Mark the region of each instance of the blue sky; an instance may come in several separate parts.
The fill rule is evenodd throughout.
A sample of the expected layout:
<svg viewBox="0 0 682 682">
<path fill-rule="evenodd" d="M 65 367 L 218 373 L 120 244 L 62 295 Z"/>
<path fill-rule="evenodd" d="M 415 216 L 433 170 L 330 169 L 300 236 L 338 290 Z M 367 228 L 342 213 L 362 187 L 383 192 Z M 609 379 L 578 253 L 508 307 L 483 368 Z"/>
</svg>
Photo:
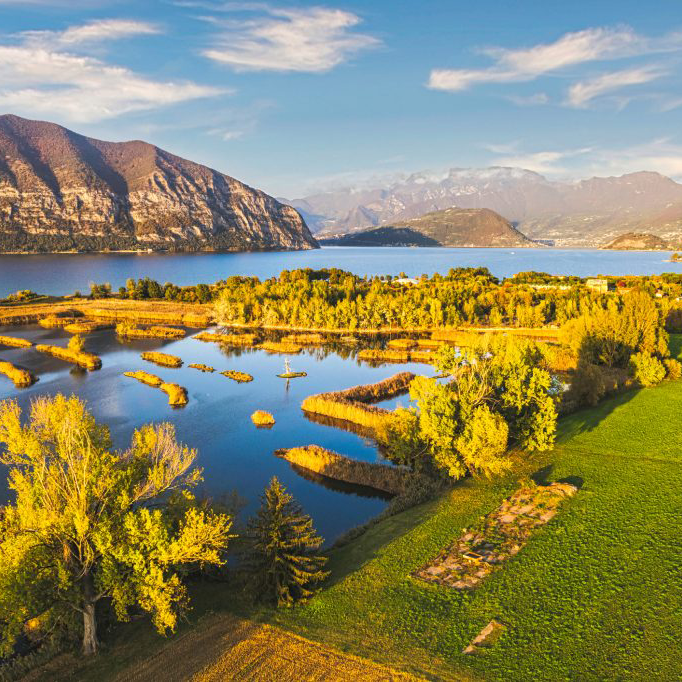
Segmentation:
<svg viewBox="0 0 682 682">
<path fill-rule="evenodd" d="M 682 14 L 680 0 L 635 1 L 459 1 L 303 3 L 226 2 L 207 0 L 0 0 L 0 111 L 54 121 L 88 135 L 109 140 L 144 139 L 180 155 L 208 165 L 276 195 L 294 198 L 317 188 L 351 184 L 398 173 L 453 167 L 515 165 L 563 179 L 652 169 L 682 179 Z"/>
</svg>

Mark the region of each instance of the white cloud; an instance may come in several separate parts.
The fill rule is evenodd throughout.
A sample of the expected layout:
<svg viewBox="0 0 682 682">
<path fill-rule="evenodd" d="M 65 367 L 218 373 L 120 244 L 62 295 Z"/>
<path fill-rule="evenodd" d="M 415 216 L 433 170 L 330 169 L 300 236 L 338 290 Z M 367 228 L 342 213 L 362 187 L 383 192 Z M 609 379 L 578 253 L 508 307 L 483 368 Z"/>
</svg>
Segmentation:
<svg viewBox="0 0 682 682">
<path fill-rule="evenodd" d="M 108 38 L 113 39 L 157 30 L 148 24 L 113 20 L 92 23 L 69 28 L 62 32 L 30 32 L 22 36 L 22 42 L 17 45 L 0 45 L 0 107 L 23 114 L 64 118 L 75 122 L 84 123 L 115 117 L 127 113 L 158 108 L 194 99 L 219 95 L 229 91 L 189 82 L 157 81 L 143 76 L 127 68 L 114 65 L 93 57 L 77 53 L 79 46 L 91 43 L 109 27 Z M 61 47 L 69 44 L 69 52 Z"/>
<path fill-rule="evenodd" d="M 544 75 L 551 74 L 571 66 L 597 61 L 613 60 L 682 50 L 682 33 L 672 33 L 654 40 L 638 34 L 630 27 L 624 26 L 615 28 L 592 28 L 566 34 L 554 42 L 521 49 L 487 48 L 481 52 L 496 61 L 492 66 L 482 69 L 435 69 L 431 71 L 427 87 L 453 92 L 461 91 L 478 84 L 528 82 Z M 629 85 L 634 83 L 624 82 Z"/>
<path fill-rule="evenodd" d="M 301 9 L 282 9 L 268 8 L 266 16 L 253 19 L 236 21 L 212 21 L 223 26 L 224 30 L 216 39 L 213 47 L 204 51 L 204 56 L 242 71 L 255 70 L 288 71 L 318 73 L 325 72 L 346 61 L 362 50 L 378 47 L 381 43 L 377 38 L 351 30 L 362 21 L 357 15 L 347 11 L 320 7 Z"/>
<path fill-rule="evenodd" d="M 62 31 L 27 31 L 20 34 L 26 44 L 32 43 L 44 47 L 50 46 L 54 47 L 73 48 L 81 45 L 96 44 L 105 41 L 111 41 L 141 35 L 159 34 L 161 29 L 150 23 L 133 20 L 119 19 L 108 19 L 89 22 L 84 24 L 70 27 Z"/>
<path fill-rule="evenodd" d="M 567 105 L 578 108 L 585 108 L 594 98 L 620 89 L 626 86 L 645 84 L 657 79 L 665 75 L 665 71 L 656 66 L 647 66 L 647 67 L 627 69 L 603 74 L 597 77 L 576 83 L 568 89 Z"/>
</svg>

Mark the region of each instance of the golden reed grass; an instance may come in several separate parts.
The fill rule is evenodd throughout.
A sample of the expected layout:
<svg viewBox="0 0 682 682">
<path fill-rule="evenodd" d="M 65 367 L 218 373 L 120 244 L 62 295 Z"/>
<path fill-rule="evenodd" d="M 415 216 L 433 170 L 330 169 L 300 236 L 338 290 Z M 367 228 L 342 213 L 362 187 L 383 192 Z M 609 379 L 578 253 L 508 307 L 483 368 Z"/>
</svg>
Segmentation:
<svg viewBox="0 0 682 682">
<path fill-rule="evenodd" d="M 292 334 L 288 334 L 282 337 L 281 341 L 285 343 L 300 344 L 304 345 L 309 344 L 320 344 L 324 342 L 324 338 L 322 334 L 316 333 L 294 333 Z"/>
<path fill-rule="evenodd" d="M 29 387 L 36 381 L 36 377 L 28 371 L 15 366 L 12 363 L 4 361 L 0 361 L 0 374 L 4 375 L 12 381 L 17 388 Z"/>
<path fill-rule="evenodd" d="M 117 324 L 116 329 L 117 335 L 123 338 L 130 339 L 148 339 L 152 338 L 169 339 L 183 339 L 186 334 L 185 330 L 177 327 L 155 325 L 145 328 L 139 327 L 127 322 Z"/>
<path fill-rule="evenodd" d="M 388 348 L 394 349 L 409 350 L 415 348 L 417 345 L 417 341 L 413 339 L 407 338 L 398 338 L 389 340 L 387 344 Z"/>
<path fill-rule="evenodd" d="M 360 385 L 341 391 L 319 394 L 310 396 L 304 400 L 301 406 L 304 411 L 350 422 L 376 430 L 383 428 L 392 415 L 391 411 L 369 404 L 402 395 L 409 390 L 409 385 L 416 376 L 410 372 L 401 372 L 389 378 L 374 384 Z"/>
<path fill-rule="evenodd" d="M 206 314 L 194 313 L 184 313 L 180 311 L 163 311 L 143 309 L 139 308 L 87 308 L 87 315 L 91 317 L 123 322 L 124 321 L 141 324 L 179 324 L 189 327 L 206 327 L 211 323 L 210 316 Z"/>
<path fill-rule="evenodd" d="M 177 368 L 181 367 L 183 363 L 182 359 L 176 356 L 159 352 L 148 351 L 141 353 L 142 359 L 164 367 Z"/>
<path fill-rule="evenodd" d="M 239 346 L 254 346 L 258 340 L 258 336 L 255 334 L 223 334 L 211 332 L 201 332 L 191 337 L 197 340 L 207 342 L 215 342 L 228 345 Z"/>
<path fill-rule="evenodd" d="M 294 354 L 299 354 L 302 350 L 302 346 L 296 344 L 283 342 L 266 341 L 258 346 L 258 348 L 267 352 L 273 353 Z"/>
<path fill-rule="evenodd" d="M 414 362 L 433 363 L 434 354 L 430 351 L 426 350 L 411 350 L 407 351 L 403 350 L 385 349 L 363 349 L 358 354 L 358 359 L 370 362 L 396 362 L 401 363 Z"/>
<path fill-rule="evenodd" d="M 21 348 L 27 348 L 32 346 L 34 344 L 32 342 L 26 339 L 16 337 L 6 336 L 0 336 L 0 345 Z"/>
<path fill-rule="evenodd" d="M 66 332 L 74 334 L 84 334 L 91 333 L 98 330 L 111 328 L 113 325 L 110 323 L 106 323 L 83 320 L 77 320 L 63 327 Z"/>
<path fill-rule="evenodd" d="M 227 370 L 220 373 L 222 375 L 235 381 L 239 383 L 245 383 L 253 381 L 253 376 L 247 373 L 235 370 Z"/>
<path fill-rule="evenodd" d="M 275 424 L 274 416 L 270 413 L 262 410 L 257 410 L 251 415 L 251 419 L 253 423 L 257 426 L 271 426 Z"/>
<path fill-rule="evenodd" d="M 189 363 L 188 367 L 199 370 L 199 371 L 211 373 L 215 371 L 215 368 L 212 367 L 201 363 Z"/>
<path fill-rule="evenodd" d="M 187 392 L 185 388 L 175 383 L 165 382 L 157 376 L 142 370 L 134 371 L 124 372 L 124 376 L 133 378 L 144 384 L 157 388 L 163 391 L 168 395 L 169 401 L 169 405 L 173 407 L 184 407 L 188 402 Z"/>
<path fill-rule="evenodd" d="M 348 483 L 366 486 L 392 494 L 397 495 L 404 493 L 407 487 L 408 470 L 384 464 L 361 461 L 344 456 L 315 445 L 309 445 L 295 448 L 275 450 L 275 455 L 295 465 L 325 476 Z"/>
<path fill-rule="evenodd" d="M 67 316 L 49 315 L 39 319 L 38 324 L 45 328 L 63 328 L 76 322 L 78 318 L 71 316 Z"/>
<path fill-rule="evenodd" d="M 78 351 L 51 345 L 40 345 L 36 345 L 36 350 L 53 356 L 64 361 L 76 364 L 90 371 L 101 369 L 102 363 L 101 358 L 94 354 L 83 351 Z"/>
</svg>

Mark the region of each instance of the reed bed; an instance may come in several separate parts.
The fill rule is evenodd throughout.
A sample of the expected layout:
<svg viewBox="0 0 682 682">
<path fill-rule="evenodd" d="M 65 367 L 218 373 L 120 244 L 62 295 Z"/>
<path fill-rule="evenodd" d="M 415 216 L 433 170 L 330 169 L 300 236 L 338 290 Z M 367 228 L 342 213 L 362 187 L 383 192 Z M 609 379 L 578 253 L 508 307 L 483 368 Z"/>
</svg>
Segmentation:
<svg viewBox="0 0 682 682">
<path fill-rule="evenodd" d="M 392 349 L 411 350 L 417 346 L 417 341 L 413 339 L 407 338 L 399 338 L 395 339 L 388 340 L 387 346 Z"/>
<path fill-rule="evenodd" d="M 164 382 L 158 387 L 168 395 L 169 401 L 169 405 L 172 407 L 184 407 L 188 402 L 187 389 L 175 383 L 170 383 Z"/>
<path fill-rule="evenodd" d="M 381 464 L 356 460 L 336 453 L 316 445 L 275 450 L 275 455 L 295 465 L 330 478 L 353 484 L 367 486 L 396 496 L 403 493 L 407 490 L 409 473 L 407 469 Z"/>
<path fill-rule="evenodd" d="M 262 427 L 270 427 L 275 424 L 275 420 L 274 416 L 270 413 L 262 410 L 257 410 L 251 415 L 251 419 L 253 423 L 257 426 Z"/>
<path fill-rule="evenodd" d="M 258 348 L 267 352 L 273 353 L 294 354 L 299 354 L 302 350 L 302 346 L 296 344 L 283 342 L 266 341 L 258 346 Z"/>
<path fill-rule="evenodd" d="M 90 371 L 98 370 L 103 365 L 100 357 L 94 354 L 83 351 L 78 351 L 51 345 L 42 345 L 40 344 L 36 346 L 36 350 L 53 356 L 64 361 L 76 364 Z"/>
<path fill-rule="evenodd" d="M 32 347 L 33 343 L 29 340 L 17 337 L 5 336 L 0 336 L 0 345 L 13 347 L 20 348 L 25 348 Z"/>
<path fill-rule="evenodd" d="M 169 405 L 173 407 L 180 407 L 184 406 L 188 403 L 187 390 L 183 387 L 174 383 L 165 382 L 157 376 L 142 370 L 125 372 L 124 376 L 136 379 L 142 383 L 159 389 L 163 391 L 168 395 L 169 401 Z"/>
<path fill-rule="evenodd" d="M 17 388 L 22 388 L 31 386 L 37 380 L 35 376 L 28 371 L 18 367 L 9 362 L 4 361 L 0 361 L 0 374 L 4 375 L 12 381 Z"/>
<path fill-rule="evenodd" d="M 170 339 L 179 339 L 184 338 L 186 334 L 185 330 L 177 327 L 155 325 L 145 328 L 134 325 L 127 322 L 117 324 L 116 329 L 117 335 L 123 338 L 130 339 L 147 339 L 151 338 Z"/>
<path fill-rule="evenodd" d="M 66 332 L 74 334 L 87 334 L 102 329 L 107 329 L 113 326 L 111 323 L 106 323 L 83 320 L 77 320 L 63 327 Z"/>
<path fill-rule="evenodd" d="M 403 372 L 374 384 L 360 385 L 341 391 L 312 395 L 305 399 L 301 406 L 304 411 L 350 422 L 376 430 L 383 428 L 392 415 L 391 411 L 369 404 L 376 402 L 389 399 L 406 393 L 415 375 L 410 372 Z"/>
<path fill-rule="evenodd" d="M 419 349 L 430 349 L 435 350 L 447 344 L 443 340 L 428 339 L 417 339 L 416 343 Z"/>
<path fill-rule="evenodd" d="M 228 370 L 221 372 L 221 376 L 222 375 L 235 381 L 239 383 L 245 383 L 253 381 L 253 376 L 247 373 L 235 370 Z"/>
<path fill-rule="evenodd" d="M 431 333 L 431 340 L 438 341 L 447 342 L 458 346 L 471 347 L 477 344 L 481 337 L 481 333 L 474 331 L 452 330 L 436 330 Z"/>
<path fill-rule="evenodd" d="M 124 372 L 124 376 L 128 377 L 133 378 L 147 385 L 154 387 L 160 387 L 163 382 L 162 379 L 155 375 L 142 370 L 138 370 L 136 371 L 132 371 Z"/>
<path fill-rule="evenodd" d="M 469 339 L 479 337 L 484 334 L 500 334 L 538 340 L 543 340 L 554 341 L 558 340 L 560 332 L 559 328 L 539 328 L 505 327 L 468 327 L 454 330 L 436 330 L 431 333 L 432 340 L 441 340 L 459 344 L 460 345 L 472 345 L 465 342 Z"/>
<path fill-rule="evenodd" d="M 410 362 L 417 362 L 431 364 L 433 363 L 436 354 L 429 350 L 414 350 L 410 352 Z"/>
<path fill-rule="evenodd" d="M 312 345 L 324 343 L 324 338 L 322 334 L 318 333 L 296 333 L 292 334 L 288 334 L 282 337 L 281 342 L 304 345 Z"/>
<path fill-rule="evenodd" d="M 406 363 L 410 361 L 410 352 L 405 350 L 381 349 L 361 349 L 358 354 L 358 358 L 362 360 L 380 362 L 385 361 Z"/>
<path fill-rule="evenodd" d="M 192 363 L 187 366 L 189 367 L 200 371 L 209 373 L 213 373 L 216 369 L 211 366 L 210 366 L 200 363 Z"/>
<path fill-rule="evenodd" d="M 211 332 L 201 332 L 193 336 L 194 339 L 206 342 L 215 342 L 228 345 L 239 346 L 254 346 L 258 341 L 258 336 L 255 334 L 223 334 Z"/>
<path fill-rule="evenodd" d="M 164 353 L 148 351 L 141 353 L 142 360 L 143 359 L 161 366 L 172 368 L 178 368 L 182 366 L 183 362 L 181 358 L 176 356 Z"/>
<path fill-rule="evenodd" d="M 63 328 L 76 322 L 78 318 L 71 316 L 48 315 L 39 319 L 38 324 L 44 328 Z"/>
<path fill-rule="evenodd" d="M 118 322 L 126 322 L 141 324 L 177 324 L 190 327 L 207 327 L 212 322 L 208 314 L 153 310 L 136 308 L 88 308 L 87 313 L 90 317 L 106 319 Z"/>
</svg>

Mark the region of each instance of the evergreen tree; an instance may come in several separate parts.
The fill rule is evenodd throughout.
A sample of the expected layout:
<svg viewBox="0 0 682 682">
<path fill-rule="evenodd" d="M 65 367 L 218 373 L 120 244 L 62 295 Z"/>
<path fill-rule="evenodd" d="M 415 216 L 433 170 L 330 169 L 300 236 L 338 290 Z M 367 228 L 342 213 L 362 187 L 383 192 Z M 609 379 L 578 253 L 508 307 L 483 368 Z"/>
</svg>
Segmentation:
<svg viewBox="0 0 682 682">
<path fill-rule="evenodd" d="M 324 579 L 329 573 L 321 570 L 328 558 L 313 554 L 323 544 L 323 539 L 316 533 L 311 519 L 294 500 L 277 478 L 273 477 L 263 495 L 261 507 L 256 516 L 249 524 L 248 535 L 253 539 L 249 564 L 255 594 L 260 599 L 274 603 L 278 606 L 291 606 L 295 601 L 312 596 L 316 592 L 312 585 Z"/>
</svg>

